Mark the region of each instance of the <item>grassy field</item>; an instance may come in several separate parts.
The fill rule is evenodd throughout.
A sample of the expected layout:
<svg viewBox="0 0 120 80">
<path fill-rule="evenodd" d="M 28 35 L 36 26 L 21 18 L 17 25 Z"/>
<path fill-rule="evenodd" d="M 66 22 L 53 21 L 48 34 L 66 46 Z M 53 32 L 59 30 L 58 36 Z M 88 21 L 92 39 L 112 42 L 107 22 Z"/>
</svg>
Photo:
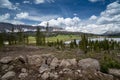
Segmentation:
<svg viewBox="0 0 120 80">
<path fill-rule="evenodd" d="M 76 35 L 56 35 L 58 36 L 48 37 L 47 36 L 46 41 L 53 42 L 57 41 L 57 39 L 60 40 L 67 41 L 75 39 L 80 39 L 80 36 Z M 29 43 L 35 43 L 36 42 L 35 37 L 31 36 L 29 38 Z"/>
</svg>

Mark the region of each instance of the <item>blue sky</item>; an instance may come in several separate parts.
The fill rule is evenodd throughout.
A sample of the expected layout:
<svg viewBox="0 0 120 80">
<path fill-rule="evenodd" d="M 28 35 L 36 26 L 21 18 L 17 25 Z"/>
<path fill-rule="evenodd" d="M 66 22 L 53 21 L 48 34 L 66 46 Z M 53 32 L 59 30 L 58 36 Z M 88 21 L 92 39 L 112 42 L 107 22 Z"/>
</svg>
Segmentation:
<svg viewBox="0 0 120 80">
<path fill-rule="evenodd" d="M 77 31 L 93 33 L 99 32 L 97 33 L 103 33 L 106 31 L 116 31 L 116 29 L 119 33 L 120 29 L 120 19 L 119 21 L 120 15 L 120 0 L 0 0 L 0 22 L 7 22 L 15 24 L 22 24 L 37 25 L 41 25 L 45 26 L 48 21 L 51 27 L 52 26 L 61 27 L 65 29 L 65 30 L 72 31 Z M 114 30 L 112 29 L 114 26 Z"/>
</svg>

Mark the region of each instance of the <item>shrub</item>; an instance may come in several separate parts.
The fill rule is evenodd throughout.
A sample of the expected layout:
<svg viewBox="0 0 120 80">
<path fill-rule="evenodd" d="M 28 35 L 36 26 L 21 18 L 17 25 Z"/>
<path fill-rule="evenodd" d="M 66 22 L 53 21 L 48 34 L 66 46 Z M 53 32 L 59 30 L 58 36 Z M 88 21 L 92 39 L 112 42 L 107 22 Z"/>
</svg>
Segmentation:
<svg viewBox="0 0 120 80">
<path fill-rule="evenodd" d="M 111 68 L 115 68 L 120 69 L 120 63 L 114 58 L 111 57 L 113 56 L 104 56 L 104 57 L 101 61 L 101 72 L 108 73 L 108 69 Z"/>
</svg>

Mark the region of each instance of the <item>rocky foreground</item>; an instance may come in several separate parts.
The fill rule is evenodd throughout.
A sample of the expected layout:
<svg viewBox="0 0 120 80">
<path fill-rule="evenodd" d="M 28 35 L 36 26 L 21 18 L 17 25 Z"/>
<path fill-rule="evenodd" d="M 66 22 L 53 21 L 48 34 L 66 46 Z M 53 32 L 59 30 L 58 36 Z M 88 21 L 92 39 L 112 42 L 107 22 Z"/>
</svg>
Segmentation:
<svg viewBox="0 0 120 80">
<path fill-rule="evenodd" d="M 11 57 L 10 56 L 4 57 L 0 59 L 0 80 L 120 80 L 120 70 L 114 69 L 109 69 L 109 74 L 107 74 L 100 72 L 100 65 L 98 60 L 89 58 L 84 59 L 77 61 L 79 60 L 73 59 L 66 59 L 60 60 L 52 55 L 50 54 L 43 54 L 39 55 L 29 55 L 25 56 Z"/>
</svg>

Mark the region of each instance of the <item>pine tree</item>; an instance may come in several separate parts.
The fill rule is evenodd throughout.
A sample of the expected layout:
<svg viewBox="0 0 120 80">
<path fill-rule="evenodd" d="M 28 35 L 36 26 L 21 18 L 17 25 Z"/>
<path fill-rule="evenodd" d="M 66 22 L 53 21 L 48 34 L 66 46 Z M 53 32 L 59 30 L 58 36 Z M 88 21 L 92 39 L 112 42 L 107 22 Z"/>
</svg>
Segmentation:
<svg viewBox="0 0 120 80">
<path fill-rule="evenodd" d="M 86 54 L 87 52 L 88 40 L 87 36 L 84 34 L 81 36 L 81 40 L 79 46 L 80 46 L 80 50 L 81 48 Z"/>
<path fill-rule="evenodd" d="M 45 35 L 41 32 L 39 27 L 37 27 L 36 36 L 36 45 L 40 46 L 41 45 L 45 45 Z"/>
<path fill-rule="evenodd" d="M 19 31 L 17 32 L 18 38 L 18 43 L 20 44 L 24 44 L 24 33 L 22 29 L 23 28 L 19 28 Z"/>
<path fill-rule="evenodd" d="M 41 42 L 40 39 L 41 41 L 40 36 L 40 29 L 41 28 L 37 27 L 36 36 L 36 45 L 41 45 Z"/>
<path fill-rule="evenodd" d="M 0 46 L 1 48 L 4 44 L 4 38 L 3 35 L 4 37 L 3 33 L 0 33 Z"/>
</svg>

